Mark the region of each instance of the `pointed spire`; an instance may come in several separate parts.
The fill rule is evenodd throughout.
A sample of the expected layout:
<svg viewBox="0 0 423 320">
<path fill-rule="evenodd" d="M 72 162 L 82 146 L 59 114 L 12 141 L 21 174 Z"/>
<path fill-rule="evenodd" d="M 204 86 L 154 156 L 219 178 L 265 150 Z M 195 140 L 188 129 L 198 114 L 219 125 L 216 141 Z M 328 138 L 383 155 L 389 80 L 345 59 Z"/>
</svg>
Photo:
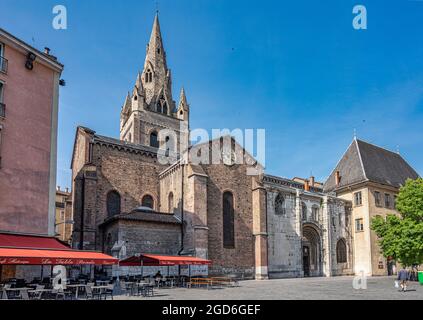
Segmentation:
<svg viewBox="0 0 423 320">
<path fill-rule="evenodd" d="M 138 73 L 135 85 L 134 92 L 141 96 L 143 95 L 144 89 L 142 81 L 142 76 L 141 72 L 138 72 Z"/>
<path fill-rule="evenodd" d="M 186 109 L 188 106 L 188 104 L 184 88 L 182 87 L 180 95 L 180 105 L 183 105 Z"/>
<path fill-rule="evenodd" d="M 124 104 L 122 109 L 125 110 L 127 110 L 131 108 L 131 99 L 130 92 L 128 91 Z"/>
<path fill-rule="evenodd" d="M 151 34 L 147 52 L 146 61 L 148 60 L 152 61 L 154 57 L 162 55 L 164 56 L 163 42 L 162 37 L 159 20 L 158 13 L 156 13 L 155 17 Z"/>
<path fill-rule="evenodd" d="M 136 79 L 136 84 L 135 84 L 138 89 L 142 89 L 143 85 L 142 84 L 142 76 L 141 72 L 138 72 L 137 81 Z"/>
</svg>

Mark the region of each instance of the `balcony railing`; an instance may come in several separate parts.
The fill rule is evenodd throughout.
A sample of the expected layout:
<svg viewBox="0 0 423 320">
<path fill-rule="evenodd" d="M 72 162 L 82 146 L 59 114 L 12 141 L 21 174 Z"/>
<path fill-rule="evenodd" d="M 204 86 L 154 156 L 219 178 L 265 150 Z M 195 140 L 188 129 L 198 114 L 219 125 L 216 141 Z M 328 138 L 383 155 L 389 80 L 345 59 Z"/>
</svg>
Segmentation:
<svg viewBox="0 0 423 320">
<path fill-rule="evenodd" d="M 0 57 L 0 72 L 7 73 L 8 67 L 8 60 L 2 57 Z"/>
<path fill-rule="evenodd" d="M 2 103 L 0 103 L 0 118 L 5 118 L 6 109 L 6 105 Z"/>
</svg>

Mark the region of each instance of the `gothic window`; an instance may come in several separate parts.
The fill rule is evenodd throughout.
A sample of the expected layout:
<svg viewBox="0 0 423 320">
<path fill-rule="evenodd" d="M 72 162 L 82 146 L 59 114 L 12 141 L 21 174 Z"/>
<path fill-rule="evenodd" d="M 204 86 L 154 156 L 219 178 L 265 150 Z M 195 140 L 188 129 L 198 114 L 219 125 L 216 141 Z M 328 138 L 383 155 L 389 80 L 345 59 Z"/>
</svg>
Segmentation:
<svg viewBox="0 0 423 320">
<path fill-rule="evenodd" d="M 150 135 L 150 146 L 155 148 L 159 148 L 159 146 L 158 135 L 156 131 L 153 131 Z"/>
<path fill-rule="evenodd" d="M 285 210 L 285 200 L 282 194 L 278 194 L 275 200 L 275 213 L 279 215 L 285 215 L 286 211 Z"/>
<path fill-rule="evenodd" d="M 303 220 L 307 220 L 307 207 L 305 203 L 303 201 L 302 204 L 302 218 Z"/>
<path fill-rule="evenodd" d="M 168 207 L 169 213 L 174 213 L 174 196 L 172 192 L 170 192 L 168 198 Z"/>
<path fill-rule="evenodd" d="M 337 243 L 336 250 L 337 259 L 337 263 L 346 263 L 347 261 L 347 249 L 346 244 L 344 239 L 340 239 Z"/>
<path fill-rule="evenodd" d="M 233 194 L 230 192 L 225 192 L 223 195 L 223 244 L 224 248 L 235 248 L 235 243 L 234 220 L 234 205 Z"/>
<path fill-rule="evenodd" d="M 165 102 L 163 102 L 163 108 L 162 112 L 163 110 L 163 114 L 168 114 L 168 110 L 167 103 Z"/>
<path fill-rule="evenodd" d="M 162 106 L 160 100 L 157 104 L 157 106 L 156 110 L 158 113 L 162 113 Z"/>
<path fill-rule="evenodd" d="M 152 196 L 150 195 L 145 195 L 142 199 L 142 205 L 143 207 L 147 207 L 153 209 L 154 209 L 154 200 Z"/>
<path fill-rule="evenodd" d="M 153 77 L 152 73 L 150 69 L 148 69 L 145 75 L 145 79 L 146 83 L 148 83 L 152 82 L 152 77 Z"/>
<path fill-rule="evenodd" d="M 319 207 L 315 205 L 315 206 L 312 207 L 312 216 L 314 221 L 318 222 L 319 220 Z"/>
<path fill-rule="evenodd" d="M 161 53 L 161 49 L 159 47 L 157 50 L 158 55 L 159 54 Z"/>
<path fill-rule="evenodd" d="M 121 199 L 120 194 L 116 191 L 110 191 L 107 195 L 107 201 L 106 199 L 107 207 L 107 211 L 108 217 L 111 217 L 120 214 L 121 206 Z"/>
</svg>

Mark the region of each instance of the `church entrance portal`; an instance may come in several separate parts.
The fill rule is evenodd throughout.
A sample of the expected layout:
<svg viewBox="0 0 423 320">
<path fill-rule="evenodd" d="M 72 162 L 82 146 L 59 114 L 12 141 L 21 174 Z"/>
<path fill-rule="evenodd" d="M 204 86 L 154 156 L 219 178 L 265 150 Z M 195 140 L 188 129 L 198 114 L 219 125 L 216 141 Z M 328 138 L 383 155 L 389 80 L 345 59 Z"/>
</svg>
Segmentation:
<svg viewBox="0 0 423 320">
<path fill-rule="evenodd" d="M 305 225 L 303 228 L 303 238 L 302 240 L 303 244 L 302 248 L 303 264 L 303 268 L 304 276 L 306 277 L 321 276 L 323 268 L 322 267 L 321 243 L 319 234 L 315 227 Z"/>
</svg>

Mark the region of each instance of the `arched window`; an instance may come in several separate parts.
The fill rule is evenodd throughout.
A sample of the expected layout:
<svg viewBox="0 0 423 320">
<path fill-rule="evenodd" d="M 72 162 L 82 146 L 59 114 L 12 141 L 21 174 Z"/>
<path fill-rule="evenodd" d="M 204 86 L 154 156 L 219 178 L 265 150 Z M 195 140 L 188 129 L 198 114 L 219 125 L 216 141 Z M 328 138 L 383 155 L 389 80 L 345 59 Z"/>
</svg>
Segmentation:
<svg viewBox="0 0 423 320">
<path fill-rule="evenodd" d="M 163 111 L 162 109 L 163 114 L 167 114 L 166 115 L 168 114 L 168 110 L 167 103 L 165 102 L 163 102 Z"/>
<path fill-rule="evenodd" d="M 275 200 L 275 213 L 279 215 L 285 215 L 286 211 L 285 210 L 285 200 L 282 194 L 278 194 Z"/>
<path fill-rule="evenodd" d="M 154 200 L 152 196 L 150 195 L 145 195 L 142 199 L 142 205 L 143 207 L 147 207 L 153 209 L 154 209 Z"/>
<path fill-rule="evenodd" d="M 305 203 L 303 201 L 302 203 L 302 220 L 307 220 L 307 207 Z"/>
<path fill-rule="evenodd" d="M 337 259 L 337 263 L 346 263 L 347 261 L 347 251 L 346 244 L 344 239 L 339 239 L 341 240 L 338 240 L 336 248 Z"/>
<path fill-rule="evenodd" d="M 116 191 L 112 190 L 114 191 L 110 191 L 107 195 L 106 204 L 107 202 L 107 211 L 108 217 L 111 217 L 120 214 L 121 208 L 121 199 L 120 194 Z"/>
<path fill-rule="evenodd" d="M 319 207 L 315 205 L 315 206 L 312 207 L 312 214 L 313 220 L 317 222 L 318 220 L 319 222 Z"/>
<path fill-rule="evenodd" d="M 152 82 L 152 73 L 150 69 L 148 69 L 146 73 L 145 78 L 146 83 L 148 83 Z"/>
<path fill-rule="evenodd" d="M 156 110 L 158 113 L 162 113 L 162 106 L 160 100 L 157 104 Z"/>
<path fill-rule="evenodd" d="M 172 192 L 170 192 L 168 198 L 168 207 L 169 213 L 174 213 L 174 196 Z"/>
<path fill-rule="evenodd" d="M 156 131 L 153 131 L 150 135 L 150 146 L 155 148 L 159 148 L 159 146 L 158 135 Z"/>
<path fill-rule="evenodd" d="M 235 248 L 235 243 L 234 220 L 234 207 L 233 194 L 230 192 L 225 192 L 223 195 L 223 244 L 224 248 Z"/>
</svg>

